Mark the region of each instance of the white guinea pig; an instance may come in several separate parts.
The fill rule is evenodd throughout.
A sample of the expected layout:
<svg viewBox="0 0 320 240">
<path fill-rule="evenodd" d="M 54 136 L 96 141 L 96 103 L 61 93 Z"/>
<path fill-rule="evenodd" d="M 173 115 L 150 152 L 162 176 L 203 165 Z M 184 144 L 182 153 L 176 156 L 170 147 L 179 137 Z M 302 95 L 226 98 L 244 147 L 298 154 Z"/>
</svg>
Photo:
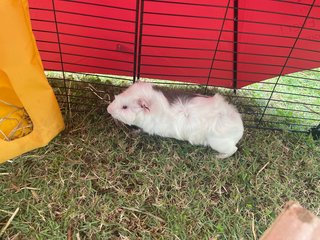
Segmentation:
<svg viewBox="0 0 320 240">
<path fill-rule="evenodd" d="M 108 106 L 107 111 L 111 114 L 113 118 L 120 120 L 126 124 L 136 126 L 140 128 L 146 133 L 159 135 L 165 137 L 169 137 L 181 140 L 186 140 L 195 145 L 208 145 L 212 148 L 220 153 L 217 157 L 222 158 L 226 158 L 234 154 L 237 150 L 236 145 L 243 135 L 244 129 L 242 120 L 239 112 L 220 95 L 216 94 L 212 97 L 194 94 L 189 94 L 161 89 L 157 86 L 144 82 L 136 82 L 122 93 L 116 96 L 114 101 Z"/>
</svg>

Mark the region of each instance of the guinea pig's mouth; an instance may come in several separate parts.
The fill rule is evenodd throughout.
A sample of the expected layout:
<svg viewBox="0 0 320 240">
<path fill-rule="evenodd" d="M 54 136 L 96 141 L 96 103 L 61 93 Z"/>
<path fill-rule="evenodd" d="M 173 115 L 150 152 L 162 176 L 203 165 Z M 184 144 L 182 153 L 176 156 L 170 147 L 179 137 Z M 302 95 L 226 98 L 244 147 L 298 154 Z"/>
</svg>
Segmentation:
<svg viewBox="0 0 320 240">
<path fill-rule="evenodd" d="M 116 118 L 113 117 L 113 122 L 114 120 L 115 124 L 119 126 L 120 125 L 124 125 L 124 123 Z"/>
<path fill-rule="evenodd" d="M 129 124 L 123 122 L 115 118 L 113 119 L 116 126 L 121 128 L 126 127 L 124 128 L 130 129 L 131 127 L 135 127 L 133 126 L 132 126 Z"/>
</svg>

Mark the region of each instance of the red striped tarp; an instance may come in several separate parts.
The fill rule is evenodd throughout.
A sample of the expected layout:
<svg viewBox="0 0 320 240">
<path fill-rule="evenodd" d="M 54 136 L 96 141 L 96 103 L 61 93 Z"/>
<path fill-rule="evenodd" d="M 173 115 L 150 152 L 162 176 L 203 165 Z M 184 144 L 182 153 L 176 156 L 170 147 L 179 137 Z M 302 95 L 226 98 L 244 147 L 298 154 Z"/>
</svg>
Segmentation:
<svg viewBox="0 0 320 240">
<path fill-rule="evenodd" d="M 238 88 L 276 76 L 318 67 L 320 63 L 320 0 L 277 1 L 273 0 L 162 0 L 123 0 L 119 1 L 109 0 L 29 0 L 31 18 L 34 32 L 44 65 L 46 70 L 95 73 L 130 76 L 140 73 L 140 77 L 188 82 L 233 88 Z"/>
</svg>

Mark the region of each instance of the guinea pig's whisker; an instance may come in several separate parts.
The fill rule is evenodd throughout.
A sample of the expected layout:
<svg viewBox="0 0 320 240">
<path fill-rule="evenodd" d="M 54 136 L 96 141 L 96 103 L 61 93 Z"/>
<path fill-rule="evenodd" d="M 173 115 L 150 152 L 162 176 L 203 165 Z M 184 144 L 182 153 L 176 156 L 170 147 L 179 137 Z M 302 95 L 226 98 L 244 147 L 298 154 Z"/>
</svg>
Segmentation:
<svg viewBox="0 0 320 240">
<path fill-rule="evenodd" d="M 111 98 L 109 94 L 105 93 L 105 96 L 103 97 L 102 97 L 97 93 L 100 92 L 98 93 L 103 93 L 103 91 L 100 91 L 95 88 L 90 84 L 89 83 L 89 87 L 87 87 L 91 92 L 101 100 L 108 104 L 112 103 L 111 102 Z M 108 98 L 106 101 L 105 97 L 106 95 Z"/>
</svg>

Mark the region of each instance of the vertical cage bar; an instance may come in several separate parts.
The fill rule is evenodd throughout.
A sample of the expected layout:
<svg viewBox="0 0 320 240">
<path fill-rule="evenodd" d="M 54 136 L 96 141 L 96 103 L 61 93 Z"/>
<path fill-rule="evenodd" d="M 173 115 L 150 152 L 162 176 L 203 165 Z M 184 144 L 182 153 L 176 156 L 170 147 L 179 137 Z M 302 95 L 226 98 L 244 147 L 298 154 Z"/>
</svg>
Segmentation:
<svg viewBox="0 0 320 240">
<path fill-rule="evenodd" d="M 140 4 L 140 0 L 136 0 L 136 8 L 135 25 L 135 32 L 134 49 L 134 56 L 133 73 L 133 82 L 137 81 L 136 80 L 137 74 L 137 63 L 138 49 L 139 31 L 139 22 Z"/>
<path fill-rule="evenodd" d="M 226 19 L 231 0 L 229 0 L 227 5 L 226 8 L 226 9 L 223 20 L 219 34 L 216 47 L 214 51 L 213 57 L 211 62 L 210 69 L 208 75 L 208 77 L 205 88 L 205 95 L 207 92 L 208 86 L 210 79 L 211 74 L 213 67 L 216 56 L 217 51 L 219 46 L 220 41 L 224 27 L 224 26 Z"/>
<path fill-rule="evenodd" d="M 140 24 L 139 34 L 138 49 L 137 58 L 138 56 L 137 71 L 137 80 L 141 79 L 140 78 L 141 66 L 141 58 L 142 42 L 143 30 L 143 26 L 144 8 L 144 0 L 141 0 L 140 7 L 140 18 L 139 20 Z"/>
<path fill-rule="evenodd" d="M 236 95 L 237 85 L 238 76 L 237 78 L 238 72 L 238 33 L 238 0 L 235 0 L 234 3 L 234 13 L 233 11 L 234 17 L 234 30 L 233 34 L 234 38 L 233 41 L 233 90 Z"/>
<path fill-rule="evenodd" d="M 66 99 L 67 107 L 67 118 L 69 118 L 71 113 L 70 110 L 70 104 L 67 87 L 64 66 L 62 52 L 61 44 L 60 39 L 59 29 L 57 20 L 55 4 L 55 0 L 52 0 L 52 2 L 54 17 L 55 27 L 57 35 L 58 47 L 59 55 L 61 66 L 62 73 L 63 79 L 63 85 Z"/>
<path fill-rule="evenodd" d="M 294 43 L 290 49 L 290 51 L 287 57 L 286 58 L 285 62 L 282 67 L 280 72 L 274 85 L 269 98 L 268 99 L 266 106 L 265 106 L 262 114 L 256 126 L 257 127 L 259 127 L 265 114 L 276 88 L 279 81 L 287 64 L 294 49 L 296 44 L 298 41 L 305 25 L 307 21 L 316 0 L 313 0 L 312 5 L 311 5 L 307 14 L 302 25 L 301 26 L 298 34 L 294 42 Z"/>
</svg>

